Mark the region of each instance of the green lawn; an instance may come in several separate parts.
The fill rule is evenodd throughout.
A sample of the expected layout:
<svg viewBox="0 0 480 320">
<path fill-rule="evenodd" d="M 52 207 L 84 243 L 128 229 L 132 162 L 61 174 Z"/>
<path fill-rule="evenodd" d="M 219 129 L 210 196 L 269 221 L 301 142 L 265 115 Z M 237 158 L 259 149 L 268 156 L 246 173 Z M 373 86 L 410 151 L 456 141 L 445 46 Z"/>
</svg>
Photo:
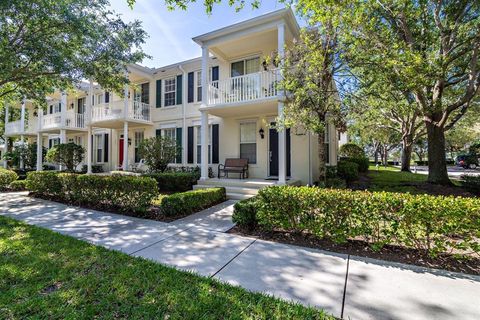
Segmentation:
<svg viewBox="0 0 480 320">
<path fill-rule="evenodd" d="M 408 192 L 414 193 L 418 191 L 414 185 L 417 183 L 424 182 L 427 180 L 427 175 L 418 174 L 400 171 L 398 168 L 390 166 L 384 167 L 380 166 L 377 172 L 376 166 L 370 166 L 369 169 L 368 176 L 370 180 L 370 185 L 369 190 L 376 191 Z"/>
<path fill-rule="evenodd" d="M 4 217 L 0 217 L 0 319 L 23 319 L 27 318 L 44 319 L 90 319 L 94 318 L 109 319 L 117 318 L 142 319 L 269 319 L 277 318 L 292 319 L 334 319 L 321 311 L 286 302 L 272 297 L 248 292 L 242 289 L 221 283 L 215 280 L 180 271 L 145 260 L 85 243 L 81 241 Z"/>
</svg>

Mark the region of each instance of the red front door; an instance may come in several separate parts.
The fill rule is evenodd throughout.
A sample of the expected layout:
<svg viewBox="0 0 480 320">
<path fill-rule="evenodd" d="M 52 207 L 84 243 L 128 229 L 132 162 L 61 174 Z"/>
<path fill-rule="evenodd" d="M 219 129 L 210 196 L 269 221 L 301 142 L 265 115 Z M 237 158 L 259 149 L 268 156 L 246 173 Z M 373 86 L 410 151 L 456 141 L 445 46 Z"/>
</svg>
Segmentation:
<svg viewBox="0 0 480 320">
<path fill-rule="evenodd" d="M 122 167 L 123 163 L 124 149 L 124 140 L 125 139 L 121 138 L 119 140 L 119 167 Z"/>
</svg>

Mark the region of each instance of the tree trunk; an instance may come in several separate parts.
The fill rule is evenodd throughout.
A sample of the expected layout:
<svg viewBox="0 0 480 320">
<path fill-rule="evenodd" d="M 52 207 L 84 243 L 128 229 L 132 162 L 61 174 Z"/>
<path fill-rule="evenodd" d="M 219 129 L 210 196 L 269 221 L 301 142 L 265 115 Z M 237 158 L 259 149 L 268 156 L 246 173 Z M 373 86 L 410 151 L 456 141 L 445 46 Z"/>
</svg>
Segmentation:
<svg viewBox="0 0 480 320">
<path fill-rule="evenodd" d="M 320 132 L 319 134 L 318 132 L 318 146 L 319 172 L 319 182 L 321 185 L 322 181 L 324 184 L 326 181 L 326 170 L 325 149 L 325 134 L 324 132 Z"/>
<path fill-rule="evenodd" d="M 445 143 L 445 136 L 443 128 L 437 126 L 430 121 L 426 121 L 427 134 L 428 144 L 428 167 L 429 171 L 428 176 L 428 182 L 435 184 L 444 185 L 452 185 L 451 181 L 449 180 L 447 168 L 446 164 Z"/>
<path fill-rule="evenodd" d="M 401 171 L 408 172 L 410 172 L 410 164 L 412 155 L 413 143 L 412 138 L 407 136 L 403 138 L 402 144 L 403 144 L 402 148 L 401 159 Z"/>
<path fill-rule="evenodd" d="M 382 146 L 382 155 L 381 153 L 382 158 L 382 162 L 385 167 L 388 165 L 388 147 L 386 144 Z"/>
</svg>

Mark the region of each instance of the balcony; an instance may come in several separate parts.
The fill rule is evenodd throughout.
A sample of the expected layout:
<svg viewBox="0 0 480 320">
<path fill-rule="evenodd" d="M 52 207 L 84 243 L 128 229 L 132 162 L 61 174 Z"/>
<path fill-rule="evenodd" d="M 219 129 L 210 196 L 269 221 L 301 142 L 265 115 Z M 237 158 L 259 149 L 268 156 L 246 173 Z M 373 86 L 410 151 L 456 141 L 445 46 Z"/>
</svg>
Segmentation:
<svg viewBox="0 0 480 320">
<path fill-rule="evenodd" d="M 46 115 L 42 116 L 41 126 L 41 130 L 67 129 L 82 130 L 86 128 L 85 123 L 85 114 L 76 113 L 72 111 L 67 111 L 65 114 L 65 122 L 66 123 L 62 124 L 62 115 L 60 112 Z"/>
<path fill-rule="evenodd" d="M 234 104 L 238 104 L 258 101 L 277 97 L 277 89 L 276 87 L 278 70 L 272 70 L 270 71 L 264 71 L 226 79 L 210 82 L 208 88 L 208 105 L 210 106 Z"/>
<path fill-rule="evenodd" d="M 28 120 L 29 123 L 25 122 L 25 128 L 22 132 L 21 124 L 21 120 L 9 122 L 5 124 L 5 135 L 9 136 L 24 135 L 35 135 L 37 130 L 37 118 L 33 118 Z"/>
<path fill-rule="evenodd" d="M 150 105 L 142 102 L 129 100 L 127 114 L 125 114 L 125 101 L 121 100 L 108 103 L 103 103 L 92 107 L 92 115 L 91 120 L 92 124 L 102 123 L 108 125 L 108 123 L 113 124 L 125 121 L 141 123 L 151 123 L 151 119 L 152 109 Z"/>
</svg>

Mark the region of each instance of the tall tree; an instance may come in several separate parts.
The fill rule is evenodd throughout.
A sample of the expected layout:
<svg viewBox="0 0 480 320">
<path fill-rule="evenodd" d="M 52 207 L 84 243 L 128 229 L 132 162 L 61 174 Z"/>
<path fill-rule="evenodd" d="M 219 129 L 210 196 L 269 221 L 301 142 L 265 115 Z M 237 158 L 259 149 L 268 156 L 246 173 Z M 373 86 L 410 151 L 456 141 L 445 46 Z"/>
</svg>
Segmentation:
<svg viewBox="0 0 480 320">
<path fill-rule="evenodd" d="M 55 88 L 65 89 L 71 87 L 73 83 L 86 79 L 92 78 L 106 88 L 120 91 L 123 84 L 128 81 L 125 75 L 126 65 L 142 61 L 145 56 L 140 47 L 143 43 L 146 36 L 139 21 L 128 23 L 123 22 L 120 17 L 108 8 L 109 0 L 59 0 L 55 1 L 45 0 L 11 0 L 0 2 L 0 98 L 13 93 L 40 101 Z"/>
<path fill-rule="evenodd" d="M 281 128 L 288 127 L 301 127 L 317 136 L 319 165 L 319 181 L 324 181 L 326 172 L 325 131 L 329 123 L 339 124 L 341 112 L 340 103 L 334 80 L 335 75 L 341 70 L 342 66 L 338 59 L 337 29 L 333 21 L 328 21 L 324 24 L 301 32 L 300 40 L 287 48 L 282 63 L 281 71 L 283 76 L 279 86 L 286 92 L 286 96 L 283 116 L 278 120 L 278 124 Z"/>
<path fill-rule="evenodd" d="M 480 2 L 462 0 L 440 1 L 427 0 L 421 1 L 393 0 L 382 1 L 354 1 L 355 8 L 347 23 L 353 28 L 349 36 L 351 63 L 368 67 L 383 75 L 393 75 L 401 86 L 407 88 L 415 99 L 419 113 L 423 117 L 428 139 L 429 174 L 428 181 L 439 184 L 450 184 L 446 167 L 445 142 L 445 131 L 454 126 L 470 107 L 471 101 L 479 91 L 480 79 L 479 53 L 480 49 Z"/>
</svg>

